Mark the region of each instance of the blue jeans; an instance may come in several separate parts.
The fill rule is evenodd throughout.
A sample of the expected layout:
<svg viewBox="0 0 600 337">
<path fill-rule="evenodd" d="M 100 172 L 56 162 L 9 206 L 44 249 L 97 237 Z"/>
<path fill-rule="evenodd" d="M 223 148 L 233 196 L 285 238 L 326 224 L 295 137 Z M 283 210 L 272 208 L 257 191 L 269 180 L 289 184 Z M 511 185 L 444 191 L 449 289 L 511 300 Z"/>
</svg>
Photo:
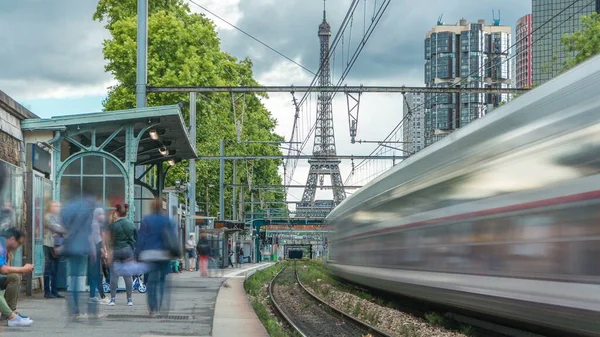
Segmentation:
<svg viewBox="0 0 600 337">
<path fill-rule="evenodd" d="M 59 258 L 54 256 L 52 252 L 53 248 L 45 246 L 43 247 L 44 255 L 44 273 L 43 277 L 44 283 L 44 291 L 45 295 L 56 294 L 58 293 L 57 286 L 57 278 L 59 262 Z"/>
<path fill-rule="evenodd" d="M 80 314 L 79 301 L 79 276 L 85 275 L 84 270 L 84 266 L 87 256 L 68 256 L 69 270 L 69 276 L 71 277 L 70 284 L 70 296 L 68 297 L 68 301 L 69 313 L 72 315 L 76 315 Z M 98 308 L 97 303 L 88 302 L 88 314 L 98 314 Z"/>
<path fill-rule="evenodd" d="M 88 260 L 88 277 L 90 289 L 90 298 L 96 297 L 96 292 L 98 292 L 103 299 L 105 297 L 103 289 L 102 274 L 101 267 L 102 269 L 101 256 L 101 243 L 96 244 L 96 258 L 93 260 L 91 255 Z"/>
<path fill-rule="evenodd" d="M 147 298 L 149 310 L 151 312 L 157 312 L 162 309 L 164 303 L 165 297 L 166 277 L 169 271 L 170 261 L 165 261 L 154 262 L 152 269 L 149 274 L 149 278 L 146 284 L 147 288 Z"/>
</svg>

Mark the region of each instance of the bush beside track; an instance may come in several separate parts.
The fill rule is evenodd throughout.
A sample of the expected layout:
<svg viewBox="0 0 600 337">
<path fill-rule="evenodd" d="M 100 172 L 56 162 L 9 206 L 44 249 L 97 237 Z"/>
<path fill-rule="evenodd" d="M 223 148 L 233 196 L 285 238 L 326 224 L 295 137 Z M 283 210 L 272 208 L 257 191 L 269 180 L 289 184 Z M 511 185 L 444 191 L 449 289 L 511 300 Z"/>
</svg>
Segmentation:
<svg viewBox="0 0 600 337">
<path fill-rule="evenodd" d="M 284 326 L 281 320 L 273 313 L 271 300 L 269 296 L 268 289 L 269 284 L 278 272 L 285 267 L 286 262 L 281 262 L 272 266 L 254 273 L 244 282 L 244 287 L 248 295 L 250 303 L 258 317 L 270 336 L 275 337 L 281 337 L 298 336 L 295 331 Z"/>
<path fill-rule="evenodd" d="M 467 326 L 452 326 L 453 330 L 447 329 L 449 322 L 440 315 L 433 313 L 425 315 L 425 320 L 398 310 L 395 304 L 384 300 L 370 293 L 339 281 L 333 277 L 326 265 L 316 260 L 302 260 L 298 269 L 299 279 L 309 290 L 329 304 L 340 310 L 381 330 L 397 336 L 416 337 L 426 336 L 453 337 L 472 336 L 471 328 Z"/>
</svg>

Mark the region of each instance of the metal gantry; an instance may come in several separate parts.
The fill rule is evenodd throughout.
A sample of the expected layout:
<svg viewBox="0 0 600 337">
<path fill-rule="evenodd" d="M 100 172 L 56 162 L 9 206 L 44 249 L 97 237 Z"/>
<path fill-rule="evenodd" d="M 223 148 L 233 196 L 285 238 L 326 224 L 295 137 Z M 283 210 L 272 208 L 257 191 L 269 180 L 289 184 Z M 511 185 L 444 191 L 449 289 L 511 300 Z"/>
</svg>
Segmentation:
<svg viewBox="0 0 600 337">
<path fill-rule="evenodd" d="M 342 93 L 426 93 L 434 94 L 447 93 L 499 93 L 522 94 L 530 89 L 514 88 L 481 88 L 459 87 L 424 87 L 402 86 L 341 86 L 292 86 L 178 86 L 160 87 L 148 86 L 146 90 L 150 93 L 187 93 L 191 92 L 204 93 L 291 93 L 308 92 L 319 93 L 326 92 L 331 93 L 335 92 Z"/>
<path fill-rule="evenodd" d="M 528 89 L 506 88 L 479 88 L 459 87 L 443 88 L 395 86 L 350 86 L 332 85 L 329 65 L 331 28 L 326 19 L 326 11 L 323 12 L 323 21 L 319 27 L 321 66 L 318 86 L 211 86 L 207 87 L 189 86 L 155 87 L 147 85 L 147 24 L 148 0 L 138 0 L 138 41 L 137 56 L 136 101 L 138 107 L 144 107 L 146 103 L 146 93 L 166 93 L 170 92 L 201 93 L 227 93 L 231 95 L 238 144 L 242 141 L 242 132 L 246 93 L 282 92 L 294 94 L 295 92 L 318 93 L 317 121 L 315 125 L 315 141 L 312 155 L 303 155 L 299 152 L 293 155 L 281 156 L 224 156 L 224 143 L 221 142 L 221 156 L 202 156 L 195 159 L 204 160 L 220 159 L 220 218 L 223 219 L 224 197 L 223 191 L 224 183 L 224 160 L 267 159 L 291 160 L 294 164 L 298 159 L 308 159 L 311 166 L 302 200 L 304 205 L 314 206 L 315 192 L 320 178 L 321 187 L 326 188 L 323 184 L 324 175 L 331 176 L 331 185 L 326 187 L 334 190 L 334 204 L 341 202 L 346 196 L 339 169 L 340 159 L 372 159 L 389 160 L 404 159 L 406 156 L 389 156 L 337 155 L 336 151 L 331 102 L 335 93 L 344 93 L 347 99 L 350 136 L 352 143 L 365 141 L 357 141 L 358 116 L 361 93 L 427 93 L 431 94 L 450 93 L 500 93 L 521 94 Z M 294 98 L 297 119 L 299 107 Z M 191 95 L 190 102 L 195 102 L 195 96 Z M 192 159 L 190 169 L 195 166 Z M 287 181 L 285 186 L 292 186 Z M 237 101 L 241 101 L 238 107 Z"/>
</svg>

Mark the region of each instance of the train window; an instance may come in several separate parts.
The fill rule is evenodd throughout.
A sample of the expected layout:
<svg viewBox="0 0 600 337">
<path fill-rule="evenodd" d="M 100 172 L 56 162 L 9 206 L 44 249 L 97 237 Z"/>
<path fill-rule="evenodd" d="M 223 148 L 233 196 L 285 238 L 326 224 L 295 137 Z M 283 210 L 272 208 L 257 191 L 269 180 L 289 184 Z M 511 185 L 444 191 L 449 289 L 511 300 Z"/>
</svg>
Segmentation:
<svg viewBox="0 0 600 337">
<path fill-rule="evenodd" d="M 422 229 L 410 229 L 406 231 L 405 232 L 406 241 L 406 246 L 409 247 L 421 246 L 423 239 L 421 233 L 422 235 Z"/>
<path fill-rule="evenodd" d="M 467 243 L 472 241 L 473 231 L 473 222 L 465 222 L 463 223 L 457 223 L 450 225 L 450 229 L 452 237 L 452 243 L 457 244 Z"/>
<path fill-rule="evenodd" d="M 527 241 L 535 240 L 539 240 L 546 239 L 551 237 L 551 229 L 550 227 L 553 223 L 553 217 L 541 214 L 526 214 L 519 217 L 520 231 L 520 235 L 519 239 Z"/>
<path fill-rule="evenodd" d="M 551 243 L 536 243 L 526 242 L 524 243 L 516 243 L 509 246 L 511 247 L 510 251 L 512 255 L 519 256 L 524 258 L 529 257 L 546 256 L 549 251 Z"/>
<path fill-rule="evenodd" d="M 424 245 L 438 245 L 448 243 L 449 240 L 448 235 L 448 226 L 444 225 L 440 225 L 442 226 L 438 226 L 425 228 L 425 240 Z"/>
<path fill-rule="evenodd" d="M 500 222 L 500 219 L 482 219 L 475 222 L 473 242 L 478 243 L 489 243 L 494 241 L 494 234 L 496 223 Z"/>
<path fill-rule="evenodd" d="M 381 237 L 381 241 L 386 247 L 390 247 L 401 248 L 407 246 L 405 231 L 397 231 L 399 232 L 395 232 L 380 236 Z"/>
<path fill-rule="evenodd" d="M 558 220 L 556 221 L 563 224 L 561 227 L 561 237 L 579 237 L 600 236 L 600 206 L 595 202 L 594 204 L 581 206 L 576 208 L 572 207 L 556 211 Z"/>
<path fill-rule="evenodd" d="M 503 261 L 508 272 L 523 275 L 530 275 L 534 274 L 539 276 L 548 275 L 558 275 L 560 272 L 561 264 L 558 255 L 560 252 L 560 247 L 559 243 L 553 242 L 538 243 L 533 242 L 523 243 L 513 244 L 508 247 L 511 254 L 505 256 Z"/>
</svg>

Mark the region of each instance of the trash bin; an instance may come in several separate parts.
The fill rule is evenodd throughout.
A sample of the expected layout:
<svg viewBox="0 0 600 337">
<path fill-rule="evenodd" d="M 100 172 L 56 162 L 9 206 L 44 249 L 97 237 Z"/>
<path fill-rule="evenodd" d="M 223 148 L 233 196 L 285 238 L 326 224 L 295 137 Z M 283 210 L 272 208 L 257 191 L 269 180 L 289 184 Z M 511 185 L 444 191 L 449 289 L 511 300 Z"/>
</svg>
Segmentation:
<svg viewBox="0 0 600 337">
<path fill-rule="evenodd" d="M 272 257 L 272 261 L 277 261 L 277 254 L 273 254 Z"/>
</svg>

